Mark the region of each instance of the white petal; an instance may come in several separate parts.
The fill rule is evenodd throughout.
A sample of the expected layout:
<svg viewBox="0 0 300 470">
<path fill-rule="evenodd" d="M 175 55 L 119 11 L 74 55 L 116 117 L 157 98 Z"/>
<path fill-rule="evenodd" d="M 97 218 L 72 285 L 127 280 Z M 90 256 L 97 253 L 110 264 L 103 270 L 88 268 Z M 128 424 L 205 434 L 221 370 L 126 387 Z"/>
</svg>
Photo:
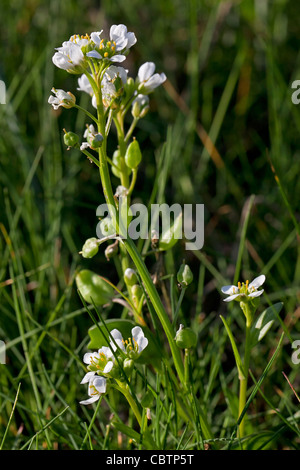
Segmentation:
<svg viewBox="0 0 300 470">
<path fill-rule="evenodd" d="M 106 380 L 104 377 L 100 377 L 96 376 L 93 381 L 93 385 L 96 389 L 98 392 L 102 394 L 106 392 Z"/>
<path fill-rule="evenodd" d="M 254 288 L 256 289 L 260 287 L 265 281 L 265 275 L 261 275 L 256 278 L 249 284 L 248 289 Z"/>
<path fill-rule="evenodd" d="M 112 369 L 114 364 L 113 361 L 108 361 L 106 365 L 103 370 L 103 373 L 109 373 Z"/>
<path fill-rule="evenodd" d="M 222 300 L 226 301 L 224 302 L 229 302 L 235 299 L 240 296 L 239 292 L 238 294 L 235 294 L 228 297 Z"/>
<path fill-rule="evenodd" d="M 88 57 L 90 57 L 98 59 L 102 59 L 102 56 L 96 51 L 94 50 L 89 52 L 85 55 Z"/>
<path fill-rule="evenodd" d="M 100 355 L 101 351 L 106 357 L 106 358 L 110 358 L 114 356 L 113 353 L 109 347 L 105 346 L 104 345 L 101 349 L 100 348 L 98 352 Z"/>
<path fill-rule="evenodd" d="M 149 79 L 153 74 L 155 70 L 155 64 L 152 62 L 147 62 L 140 66 L 140 67 L 138 71 L 138 78 L 140 82 L 143 82 Z"/>
<path fill-rule="evenodd" d="M 223 286 L 221 289 L 222 293 L 226 294 L 227 295 L 232 295 L 238 292 L 239 292 L 239 288 L 237 286 L 231 285 L 227 285 L 229 286 Z"/>
<path fill-rule="evenodd" d="M 263 290 L 259 290 L 261 291 L 255 291 L 249 294 L 248 293 L 248 297 L 257 297 L 261 295 L 263 295 L 261 294 L 265 291 Z"/>
<path fill-rule="evenodd" d="M 95 372 L 89 372 L 87 373 L 86 373 L 81 382 L 80 383 L 80 384 L 84 384 L 90 381 L 95 374 Z"/>
<path fill-rule="evenodd" d="M 80 401 L 79 403 L 83 405 L 88 405 L 98 400 L 100 396 L 101 395 L 96 395 L 86 400 Z"/>
<path fill-rule="evenodd" d="M 126 58 L 126 56 L 124 55 L 116 55 L 112 56 L 109 60 L 112 62 L 119 62 L 119 63 L 123 62 Z"/>
</svg>

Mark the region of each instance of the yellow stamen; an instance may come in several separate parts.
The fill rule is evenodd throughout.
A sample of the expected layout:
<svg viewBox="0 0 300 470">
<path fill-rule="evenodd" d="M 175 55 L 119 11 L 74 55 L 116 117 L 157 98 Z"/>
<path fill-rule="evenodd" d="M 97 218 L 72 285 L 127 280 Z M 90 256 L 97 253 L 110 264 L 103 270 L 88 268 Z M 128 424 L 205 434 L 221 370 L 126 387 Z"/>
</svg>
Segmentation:
<svg viewBox="0 0 300 470">
<path fill-rule="evenodd" d="M 241 287 L 241 282 L 238 282 L 238 288 L 240 291 Z"/>
<path fill-rule="evenodd" d="M 105 52 L 104 55 L 105 58 L 108 57 L 109 53 L 108 55 L 108 52 Z"/>
</svg>

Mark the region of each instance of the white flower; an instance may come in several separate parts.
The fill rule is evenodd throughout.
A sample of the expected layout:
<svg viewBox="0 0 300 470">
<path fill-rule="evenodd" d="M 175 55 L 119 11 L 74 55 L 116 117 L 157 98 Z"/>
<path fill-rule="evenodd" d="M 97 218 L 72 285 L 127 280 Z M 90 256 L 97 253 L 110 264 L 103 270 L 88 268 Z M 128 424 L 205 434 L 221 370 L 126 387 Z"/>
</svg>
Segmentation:
<svg viewBox="0 0 300 470">
<path fill-rule="evenodd" d="M 163 83 L 166 79 L 166 75 L 163 73 L 159 74 L 155 73 L 155 64 L 152 62 L 146 62 L 139 68 L 137 80 L 139 93 L 146 94 L 146 95 L 150 93 L 157 87 Z"/>
<path fill-rule="evenodd" d="M 59 68 L 67 71 L 71 73 L 82 73 L 84 64 L 84 55 L 81 49 L 81 45 L 71 41 L 65 41 L 62 46 L 56 49 L 57 51 L 52 58 L 53 63 Z"/>
<path fill-rule="evenodd" d="M 237 300 L 238 301 L 250 299 L 260 296 L 265 290 L 257 290 L 262 286 L 265 281 L 265 275 L 261 275 L 256 278 L 249 284 L 249 281 L 246 281 L 246 283 L 238 283 L 238 286 L 231 285 L 222 287 L 221 290 L 224 294 L 230 296 L 224 299 L 225 302 L 229 302 L 233 300 Z"/>
<path fill-rule="evenodd" d="M 109 374 L 113 368 L 115 359 L 114 360 L 114 355 L 112 351 L 109 347 L 105 347 L 100 348 L 97 352 L 89 352 L 85 354 L 84 353 L 83 362 L 88 365 L 88 371 L 85 375 L 80 383 L 83 384 L 88 382 L 97 374 Z"/>
<path fill-rule="evenodd" d="M 136 43 L 136 38 L 133 32 L 127 32 L 127 27 L 122 24 L 118 25 L 112 25 L 110 29 L 110 40 L 105 39 L 101 39 L 102 31 L 96 32 L 91 33 L 91 40 L 95 45 L 95 49 L 87 53 L 87 56 L 97 59 L 106 59 L 112 62 L 122 62 L 127 58 L 124 54 L 132 45 Z M 117 52 L 123 52 L 123 54 L 117 54 Z"/>
<path fill-rule="evenodd" d="M 124 24 L 120 24 L 118 25 L 112 25 L 110 29 L 110 39 L 116 43 L 116 50 L 119 51 L 126 49 L 127 50 L 137 42 L 137 40 L 134 33 L 133 32 L 129 32 L 128 33 L 127 28 Z"/>
<path fill-rule="evenodd" d="M 80 404 L 84 405 L 88 405 L 96 401 L 100 398 L 100 396 L 106 392 L 106 379 L 103 377 L 96 376 L 94 375 L 90 375 L 88 379 L 89 384 L 88 387 L 88 394 L 90 398 L 86 400 L 80 401 Z M 84 383 L 86 382 L 81 382 Z"/>
<path fill-rule="evenodd" d="M 74 95 L 70 92 L 65 92 L 64 90 L 52 88 L 51 92 L 55 94 L 55 96 L 50 96 L 48 100 L 48 103 L 52 105 L 55 110 L 56 110 L 61 106 L 68 109 L 74 106 L 76 101 L 76 99 Z"/>
<path fill-rule="evenodd" d="M 132 339 L 124 340 L 120 331 L 116 329 L 112 330 L 110 333 L 113 339 L 110 344 L 111 347 L 115 352 L 118 346 L 127 356 L 133 359 L 136 359 L 148 345 L 148 339 L 144 335 L 142 328 L 137 326 L 131 330 Z"/>
</svg>

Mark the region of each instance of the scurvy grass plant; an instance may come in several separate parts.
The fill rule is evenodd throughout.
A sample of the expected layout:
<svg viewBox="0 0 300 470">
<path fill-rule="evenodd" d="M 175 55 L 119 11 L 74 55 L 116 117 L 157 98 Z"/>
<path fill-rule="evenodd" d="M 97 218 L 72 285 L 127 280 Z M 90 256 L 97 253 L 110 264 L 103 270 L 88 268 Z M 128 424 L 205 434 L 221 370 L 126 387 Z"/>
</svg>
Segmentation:
<svg viewBox="0 0 300 470">
<path fill-rule="evenodd" d="M 193 389 L 191 354 L 197 343 L 197 336 L 192 329 L 177 320 L 184 293 L 193 279 L 193 273 L 184 261 L 176 277 L 181 294 L 172 319 L 168 315 L 159 293 L 147 268 L 141 251 L 127 233 L 130 210 L 130 203 L 138 176 L 138 170 L 143 160 L 140 146 L 133 133 L 140 119 L 144 118 L 149 110 L 149 95 L 166 80 L 165 73 L 155 73 L 156 68 L 154 62 L 147 62 L 140 66 L 136 78 L 128 77 L 128 71 L 118 64 L 123 63 L 137 40 L 134 33 L 128 31 L 126 25 L 120 24 L 111 27 L 107 38 L 102 30 L 83 35 L 74 35 L 57 48 L 52 60 L 55 66 L 77 77 L 77 91 L 89 94 L 95 113 L 83 108 L 76 103 L 76 97 L 72 92 L 54 88 L 48 102 L 55 108 L 77 109 L 85 114 L 87 119 L 86 128 L 81 137 L 71 131 L 64 130 L 64 141 L 68 148 L 78 148 L 98 170 L 103 192 L 108 208 L 108 215 L 100 221 L 102 237 L 91 236 L 84 242 L 80 253 L 84 259 L 94 258 L 102 247 L 108 260 L 114 259 L 119 267 L 119 284 L 115 285 L 104 276 L 85 269 L 77 274 L 76 281 L 78 292 L 94 324 L 89 331 L 90 338 L 89 351 L 84 354 L 83 361 L 86 366 L 86 372 L 80 384 L 88 384 L 88 398 L 81 401 L 81 405 L 90 405 L 97 401 L 95 416 L 103 399 L 112 388 L 123 394 L 136 418 L 141 435 L 124 426 L 120 428 L 138 445 L 137 436 L 143 435 L 143 446 L 150 448 L 157 447 L 146 424 L 153 400 L 158 397 L 149 385 L 141 401 L 137 397 L 131 383 L 132 376 L 137 373 L 147 383 L 147 368 L 166 371 L 165 381 L 171 381 L 176 403 L 176 412 L 188 423 L 193 423 L 196 439 L 195 448 L 204 448 L 205 443 L 214 443 L 214 436 L 207 415 Z M 238 414 L 235 418 L 237 426 L 230 442 L 232 446 L 237 433 L 240 442 L 245 436 L 245 417 L 247 409 L 248 380 L 251 351 L 269 330 L 282 304 L 271 305 L 256 319 L 255 314 L 263 290 L 258 290 L 265 281 L 265 276 L 261 275 L 251 282 L 241 283 L 236 286 L 224 286 L 221 291 L 228 296 L 224 302 L 237 301 L 245 317 L 245 348 L 243 358 L 240 354 L 229 323 L 221 317 L 230 339 L 239 375 L 240 387 Z M 99 307 L 111 301 L 117 292 L 126 313 L 125 317 L 103 321 Z M 166 244 L 164 234 L 150 233 L 153 253 L 171 249 L 176 242 L 175 223 L 170 229 Z M 110 135 L 113 125 L 117 134 L 117 147 L 111 156 L 108 152 Z M 113 188 L 111 174 L 119 178 L 119 187 Z M 168 340 L 162 345 L 161 338 Z M 129 115 L 132 123 L 127 125 Z"/>
</svg>

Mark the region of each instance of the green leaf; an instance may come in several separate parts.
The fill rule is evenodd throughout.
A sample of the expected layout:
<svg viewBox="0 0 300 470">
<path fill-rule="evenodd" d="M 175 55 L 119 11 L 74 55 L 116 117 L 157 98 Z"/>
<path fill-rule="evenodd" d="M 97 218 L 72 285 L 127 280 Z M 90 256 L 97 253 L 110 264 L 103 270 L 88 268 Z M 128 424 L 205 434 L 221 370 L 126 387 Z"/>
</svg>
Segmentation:
<svg viewBox="0 0 300 470">
<path fill-rule="evenodd" d="M 144 431 L 143 435 L 142 435 L 136 431 L 124 424 L 118 421 L 113 421 L 113 425 L 117 430 L 126 435 L 131 439 L 133 439 L 138 445 L 141 441 L 147 450 L 157 450 L 158 448 L 155 442 L 147 429 Z"/>
<path fill-rule="evenodd" d="M 232 347 L 236 363 L 237 369 L 238 367 L 239 379 L 244 379 L 245 377 L 245 375 L 243 369 L 242 363 L 234 338 L 228 325 L 224 318 L 221 315 L 221 320 L 222 320 L 228 334 L 229 338 L 231 342 Z"/>
<path fill-rule="evenodd" d="M 114 290 L 112 286 L 107 283 L 102 277 L 95 273 L 89 270 L 84 269 L 77 274 L 75 279 L 77 287 L 81 294 L 84 300 L 88 303 L 93 303 L 93 302 L 97 305 L 102 305 L 109 302 L 112 298 L 114 294 Z"/>
<path fill-rule="evenodd" d="M 110 319 L 105 321 L 105 325 L 101 322 L 89 328 L 88 333 L 90 337 L 90 342 L 88 345 L 88 349 L 99 349 L 103 346 L 107 346 L 112 338 L 108 338 L 107 329 L 110 333 L 114 329 L 118 329 L 122 334 L 124 341 L 131 337 L 131 331 L 133 327 L 137 326 L 137 324 L 131 320 L 125 319 Z M 156 340 L 150 330 L 144 326 L 139 325 L 142 329 L 145 336 L 148 340 L 148 345 L 137 360 L 136 362 L 150 364 L 159 369 L 161 366 L 161 362 L 162 356 Z M 108 341 L 105 341 L 107 337 Z"/>
<path fill-rule="evenodd" d="M 261 313 L 256 322 L 252 325 L 251 332 L 251 347 L 254 347 L 266 334 L 268 332 L 277 316 L 280 312 L 283 306 L 283 302 L 279 302 L 269 307 Z"/>
</svg>

